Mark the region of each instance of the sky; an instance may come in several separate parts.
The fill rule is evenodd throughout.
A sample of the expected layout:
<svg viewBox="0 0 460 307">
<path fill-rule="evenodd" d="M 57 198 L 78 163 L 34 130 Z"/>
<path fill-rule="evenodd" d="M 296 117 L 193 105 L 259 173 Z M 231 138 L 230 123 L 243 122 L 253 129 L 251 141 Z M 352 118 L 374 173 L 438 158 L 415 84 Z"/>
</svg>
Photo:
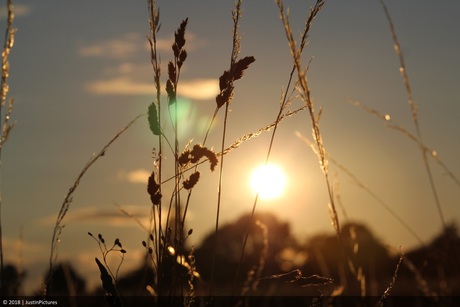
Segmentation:
<svg viewBox="0 0 460 307">
<path fill-rule="evenodd" d="M 28 273 L 27 289 L 36 289 L 47 268 L 52 232 L 64 196 L 85 164 L 123 127 L 137 115 L 145 113 L 154 96 L 153 75 L 147 41 L 148 15 L 146 1 L 25 1 L 15 3 L 17 35 L 10 59 L 9 97 L 16 99 L 12 116 L 16 124 L 2 152 L 1 177 L 3 242 L 6 262 L 16 264 L 20 261 Z M 305 67 L 311 61 L 307 77 L 316 109 L 323 108 L 320 125 L 326 149 L 330 155 L 377 195 L 427 243 L 438 233 L 442 226 L 433 198 L 419 148 L 403 134 L 387 128 L 381 120 L 347 102 L 356 101 L 391 117 L 392 122 L 415 134 L 414 127 L 387 20 L 379 1 L 327 1 L 314 22 L 302 60 Z M 143 253 L 142 241 L 147 235 L 132 219 L 123 216 L 118 206 L 145 222 L 150 206 L 145 182 L 153 167 L 152 149 L 159 145 L 148 127 L 147 117 L 142 117 L 120 137 L 82 179 L 64 222 L 58 259 L 72 261 L 83 275 L 97 281 L 98 275 L 94 259 L 101 252 L 86 232 L 101 233 L 109 241 L 119 238 L 128 252 L 123 268 L 127 271 L 137 264 Z M 458 86 L 460 43 L 458 36 L 460 3 L 446 0 L 441 6 L 431 1 L 391 1 L 387 3 L 403 53 L 415 102 L 419 108 L 418 118 L 425 145 L 435 150 L 438 156 L 453 174 L 460 177 L 460 90 Z M 163 72 L 172 55 L 173 34 L 183 19 L 189 18 L 186 34 L 188 57 L 183 67 L 179 88 L 181 130 L 179 140 L 181 149 L 189 142 L 200 143 L 214 110 L 219 76 L 229 67 L 232 36 L 231 12 L 234 1 L 159 1 L 161 29 L 157 37 Z M 235 96 L 228 115 L 227 146 L 243 135 L 270 124 L 276 117 L 282 90 L 286 88 L 292 62 L 277 6 L 273 1 L 243 1 L 243 15 L 239 29 L 242 39 L 240 56 L 254 56 L 256 60 L 236 84 Z M 311 124 L 305 111 L 285 120 L 279 126 L 270 160 L 286 172 L 286 191 L 279 199 L 259 201 L 257 211 L 271 211 L 280 219 L 290 223 L 292 232 L 301 242 L 318 233 L 333 231 L 329 217 L 326 185 L 316 157 L 298 134 L 311 139 Z M 342 206 L 349 220 L 364 223 L 391 249 L 408 249 L 418 245 L 418 240 L 345 172 L 331 162 L 331 177 L 340 192 L 339 218 L 345 222 Z M 228 223 L 251 211 L 255 194 L 248 185 L 251 171 L 265 160 L 270 134 L 265 134 L 244 143 L 225 158 L 220 224 Z M 187 226 L 195 231 L 187 241 L 195 247 L 215 226 L 218 175 L 204 168 L 190 206 Z M 459 187 L 434 160 L 429 159 L 446 223 L 460 223 Z M 290 22 L 296 36 L 303 28 L 311 1 L 285 1 L 285 7 L 290 7 Z M 207 145 L 218 151 L 222 134 L 223 109 L 211 131 Z M 4 33 L 6 6 L 2 4 L 0 33 Z M 291 111 L 304 104 L 298 99 L 291 103 Z M 164 155 L 167 162 L 173 160 L 170 152 Z"/>
</svg>

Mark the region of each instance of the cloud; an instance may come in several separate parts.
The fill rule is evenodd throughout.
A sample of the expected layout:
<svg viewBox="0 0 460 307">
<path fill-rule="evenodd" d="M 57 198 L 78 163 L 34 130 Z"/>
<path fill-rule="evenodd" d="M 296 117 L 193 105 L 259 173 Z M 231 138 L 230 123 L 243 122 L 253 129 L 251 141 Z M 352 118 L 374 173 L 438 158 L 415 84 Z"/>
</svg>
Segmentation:
<svg viewBox="0 0 460 307">
<path fill-rule="evenodd" d="M 103 79 L 91 81 L 92 82 L 86 84 L 86 90 L 92 93 L 100 95 L 152 95 L 155 91 L 153 83 L 137 82 L 126 76 L 122 76 L 109 79 Z M 185 79 L 180 81 L 178 89 L 178 95 L 187 98 L 197 100 L 204 100 L 213 98 L 218 94 L 219 90 L 218 79 Z"/>
<path fill-rule="evenodd" d="M 150 49 L 150 46 L 145 36 L 138 33 L 127 33 L 120 37 L 108 40 L 104 40 L 80 46 L 78 52 L 81 57 L 100 57 L 116 59 L 121 59 L 131 57 L 141 52 L 146 56 L 147 56 Z M 197 38 L 195 34 L 188 32 L 185 37 L 186 39 L 186 50 L 190 52 L 203 47 L 207 45 L 206 40 Z M 158 52 L 168 52 L 172 53 L 171 47 L 174 41 L 173 35 L 167 38 L 157 38 L 156 47 Z"/>
<path fill-rule="evenodd" d="M 21 4 L 14 4 L 13 6 L 13 10 L 15 17 L 20 17 L 29 15 L 32 10 L 30 6 L 28 6 Z M 8 13 L 6 7 L 2 6 L 0 9 L 0 19 L 6 19 Z"/>
<path fill-rule="evenodd" d="M 145 82 L 145 80 L 151 80 L 152 70 L 150 65 L 134 63 L 128 59 L 141 54 L 147 55 L 149 47 L 146 38 L 139 34 L 135 33 L 128 33 L 118 38 L 102 41 L 80 47 L 79 54 L 84 57 L 99 57 L 110 58 L 118 61 L 118 63 L 105 68 L 102 71 L 101 77 L 86 83 L 85 90 L 91 93 L 99 95 L 152 95 L 156 92 L 153 82 Z M 218 79 L 209 79 L 199 78 L 197 79 L 181 79 L 178 89 L 178 95 L 187 98 L 195 100 L 204 100 L 213 98 L 219 93 Z M 192 32 L 185 35 L 187 40 L 186 48 L 188 51 L 200 48 L 206 45 L 206 41 L 198 38 Z M 172 54 L 171 47 L 174 39 L 172 35 L 170 38 L 157 40 L 157 49 Z M 163 90 L 166 84 L 161 84 Z"/>
<path fill-rule="evenodd" d="M 180 95 L 192 99 L 200 100 L 204 100 L 208 99 L 215 98 L 219 91 L 219 84 L 217 79 L 193 79 L 191 80 L 185 80 L 180 83 L 178 93 Z"/>
<path fill-rule="evenodd" d="M 132 205 L 125 205 L 121 208 L 130 215 L 128 216 L 117 207 L 97 206 L 90 206 L 77 208 L 68 212 L 65 219 L 65 223 L 76 222 L 95 223 L 101 225 L 101 224 L 119 227 L 140 227 L 138 223 L 142 224 L 143 228 L 148 227 L 149 223 L 148 219 L 150 207 L 148 206 Z M 54 225 L 56 221 L 55 215 L 50 215 L 39 220 L 40 225 Z"/>
<path fill-rule="evenodd" d="M 153 83 L 145 83 L 135 82 L 128 77 L 116 77 L 116 78 L 96 80 L 92 81 L 86 85 L 86 90 L 92 93 L 100 95 L 140 95 L 153 94 L 155 89 Z"/>
<path fill-rule="evenodd" d="M 118 59 L 125 58 L 132 56 L 141 50 L 146 43 L 147 42 L 142 43 L 142 36 L 137 33 L 128 33 L 119 38 L 98 42 L 84 46 L 80 47 L 79 52 L 80 56 L 87 57 L 106 57 Z"/>
<path fill-rule="evenodd" d="M 151 172 L 147 170 L 143 169 L 135 169 L 137 170 L 129 171 L 130 172 L 120 171 L 118 174 L 118 178 L 123 181 L 126 181 L 130 183 L 134 183 L 147 184 L 148 179 L 151 174 Z"/>
</svg>

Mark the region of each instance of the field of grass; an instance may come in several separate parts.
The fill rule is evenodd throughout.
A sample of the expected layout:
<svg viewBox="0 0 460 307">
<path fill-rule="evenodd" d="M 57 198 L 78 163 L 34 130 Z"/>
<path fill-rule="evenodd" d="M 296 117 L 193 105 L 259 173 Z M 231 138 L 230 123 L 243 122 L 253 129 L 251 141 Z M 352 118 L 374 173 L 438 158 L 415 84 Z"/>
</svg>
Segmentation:
<svg viewBox="0 0 460 307">
<path fill-rule="evenodd" d="M 214 111 L 210 114 L 201 134 L 184 141 L 183 135 L 189 124 L 182 114 L 180 96 L 185 64 L 189 61 L 187 34 L 190 20 L 185 17 L 176 27 L 169 55 L 160 51 L 159 42 L 162 20 L 175 13 L 160 11 L 156 1 L 148 0 L 148 52 L 155 88 L 145 112 L 135 117 L 105 144 L 82 168 L 66 194 L 57 215 L 52 233 L 47 274 L 28 298 L 58 300 L 63 305 L 107 304 L 111 306 L 162 305 L 248 304 L 257 306 L 274 302 L 282 305 L 305 304 L 314 306 L 332 303 L 351 297 L 364 305 L 411 304 L 415 302 L 454 306 L 460 293 L 460 241 L 455 224 L 445 212 L 434 169 L 441 170 L 458 189 L 460 182 L 434 149 L 425 143 L 422 121 L 414 96 L 404 53 L 404 41 L 400 42 L 389 10 L 383 1 L 379 1 L 394 46 L 395 58 L 407 100 L 400 108 L 410 114 L 410 127 L 404 127 L 393 120 L 388 114 L 357 101 L 349 101 L 351 105 L 368 117 L 418 149 L 421 173 L 426 179 L 431 201 L 431 223 L 441 225 L 439 233 L 429 242 L 423 239 L 410 222 L 401 216 L 398 210 L 372 189 L 349 168 L 329 152 L 329 142 L 322 123 L 332 110 L 324 110 L 314 98 L 315 89 L 308 78 L 312 61 L 304 55 L 316 23 L 328 10 L 323 0 L 312 3 L 300 30 L 292 26 L 289 11 L 280 0 L 275 0 L 286 41 L 286 52 L 291 55 L 292 66 L 287 68 L 286 83 L 278 86 L 283 89 L 271 121 L 235 139 L 230 138 L 232 129 L 240 121 L 256 121 L 251 117 L 231 118 L 233 109 L 244 106 L 234 105 L 239 87 L 257 63 L 257 56 L 245 55 L 245 41 L 252 38 L 243 36 L 244 2 L 237 0 L 231 13 L 232 27 L 228 38 L 231 47 L 219 78 Z M 150 201 L 148 216 L 140 217 L 119 205 L 119 212 L 130 222 L 138 225 L 144 235 L 138 238 L 123 236 L 123 229 L 116 236 L 104 234 L 102 230 L 85 230 L 86 239 L 92 240 L 100 252 L 94 255 L 94 266 L 98 271 L 98 287 L 90 290 L 72 262 L 60 261 L 61 240 L 65 240 L 66 222 L 73 208 L 73 199 L 91 168 L 112 152 L 112 148 L 137 122 L 144 122 L 151 138 L 151 168 L 144 184 L 144 192 Z M 224 196 L 245 193 L 231 188 L 233 183 L 223 174 L 238 166 L 239 161 L 232 158 L 235 153 L 244 151 L 244 146 L 261 137 L 264 143 L 258 153 L 263 164 L 271 163 L 276 152 L 281 126 L 294 117 L 304 126 L 292 132 L 304 149 L 303 156 L 296 153 L 294 159 L 300 161 L 313 160 L 320 173 L 317 179 L 325 196 L 324 210 L 330 215 L 330 233 L 316 234 L 301 242 L 292 232 L 290 224 L 266 208 L 260 208 L 262 192 L 256 192 L 244 214 L 230 222 L 222 223 Z M 407 250 L 390 248 L 380 240 L 373 226 L 349 214 L 338 183 L 336 171 L 348 179 L 391 219 L 392 223 L 413 237 L 418 246 Z M 10 119 L 14 114 L 14 101 L 8 94 L 9 55 L 14 51 L 14 9 L 8 0 L 8 14 L 2 58 L 0 163 L 3 146 L 15 128 Z M 1 275 L 1 295 L 12 299 L 24 297 L 22 268 L 4 262 L 4 254 L 11 252 L 3 247 L 0 227 Z M 193 216 L 191 207 L 197 205 L 197 194 L 209 194 L 214 200 L 211 205 L 213 231 L 204 236 L 198 244 L 190 244 L 201 217 Z M 127 240 L 142 246 L 142 260 L 129 273 L 122 269 L 130 253 Z M 211 178 L 215 184 L 210 188 L 205 186 L 204 178 Z"/>
</svg>

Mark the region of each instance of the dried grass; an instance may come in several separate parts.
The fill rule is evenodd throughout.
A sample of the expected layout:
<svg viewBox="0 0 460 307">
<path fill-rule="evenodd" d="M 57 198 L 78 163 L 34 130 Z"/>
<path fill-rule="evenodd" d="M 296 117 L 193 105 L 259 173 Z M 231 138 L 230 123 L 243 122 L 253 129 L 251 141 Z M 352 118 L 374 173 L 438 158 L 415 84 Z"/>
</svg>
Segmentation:
<svg viewBox="0 0 460 307">
<path fill-rule="evenodd" d="M 369 187 L 364 183 L 350 170 L 331 156 L 329 152 L 326 153 L 328 160 L 342 171 L 353 180 L 356 185 L 367 193 L 381 206 L 394 218 L 424 247 L 425 244 L 424 242 L 411 226 L 403 220 L 391 207 L 387 202 L 386 202 Z M 313 142 L 299 132 L 296 132 L 297 137 L 303 141 L 315 152 L 315 148 Z"/>
<path fill-rule="evenodd" d="M 400 256 L 393 275 L 392 278 L 392 280 L 388 287 L 387 287 L 379 301 L 379 305 L 383 307 L 384 305 L 385 299 L 390 295 L 393 288 L 396 282 L 398 273 L 402 262 L 404 257 L 401 251 L 400 252 Z"/>
<path fill-rule="evenodd" d="M 161 27 L 159 10 L 154 0 L 148 0 L 150 33 L 147 38 L 150 46 L 150 59 L 153 71 L 155 88 L 154 98 L 146 113 L 135 118 L 113 138 L 83 168 L 68 192 L 58 214 L 51 242 L 50 267 L 47 286 L 51 281 L 64 219 L 70 207 L 73 195 L 81 180 L 88 170 L 100 157 L 104 156 L 109 146 L 141 116 L 147 115 L 149 126 L 159 150 L 154 149 L 153 169 L 147 183 L 147 192 L 151 199 L 150 224 L 146 230 L 147 239 L 142 243 L 155 271 L 155 279 L 149 293 L 156 297 L 171 296 L 188 297 L 183 300 L 184 305 L 191 305 L 196 294 L 194 282 L 198 279 L 193 251 L 187 255 L 184 246 L 186 240 L 193 230 L 184 233 L 184 227 L 193 190 L 200 181 L 203 172 L 198 170 L 198 166 L 207 162 L 211 172 L 218 168 L 219 174 L 216 207 L 214 244 L 208 293 L 213 297 L 219 223 L 224 186 L 223 179 L 224 157 L 244 143 L 266 132 L 272 131 L 265 162 L 269 162 L 277 129 L 282 120 L 307 109 L 313 137 L 313 143 L 301 136 L 312 148 L 316 155 L 328 189 L 330 219 L 341 247 L 342 265 L 340 271 L 345 277 L 331 296 L 344 294 L 349 285 L 348 272 L 352 272 L 361 289 L 361 295 L 367 295 L 366 278 L 361 267 L 356 267 L 349 261 L 349 271 L 344 270 L 347 264 L 336 206 L 339 199 L 330 179 L 329 163 L 333 163 L 350 177 L 361 188 L 368 193 L 423 244 L 416 232 L 403 220 L 378 196 L 349 170 L 331 157 L 325 149 L 320 123 L 322 109 L 316 110 L 311 96 L 307 74 L 309 66 L 302 65 L 302 52 L 307 44 L 307 38 L 313 22 L 323 7 L 324 1 L 318 0 L 310 10 L 299 43 L 294 38 L 289 21 L 289 12 L 285 13 L 282 1 L 276 0 L 293 62 L 286 89 L 282 94 L 278 113 L 274 121 L 254 132 L 245 134 L 233 142 L 230 146 L 226 146 L 229 107 L 232 102 L 235 89 L 234 83 L 243 77 L 244 73 L 255 60 L 253 56 L 239 57 L 241 46 L 241 37 L 238 31 L 242 10 L 242 0 L 238 0 L 232 13 L 233 24 L 232 47 L 229 68 L 219 77 L 219 92 L 216 97 L 216 107 L 202 143 L 192 145 L 192 140 L 182 148 L 179 142 L 179 124 L 177 114 L 177 90 L 180 85 L 181 68 L 187 58 L 185 34 L 188 22 L 187 17 L 182 21 L 174 35 L 172 49 L 173 59 L 167 63 L 167 80 L 165 89 L 161 88 L 161 63 L 157 48 L 157 35 Z M 271 280 L 283 281 L 301 287 L 319 287 L 332 285 L 333 281 L 330 277 L 316 275 L 306 276 L 298 269 L 285 273 L 262 276 L 268 255 L 268 227 L 262 223 L 253 223 L 258 200 L 257 194 L 254 201 L 232 290 L 232 294 L 237 286 L 243 286 L 243 294 L 256 291 L 260 281 Z M 444 226 L 444 220 L 427 159 L 428 152 L 443 166 L 436 153 L 423 144 L 418 123 L 418 109 L 413 99 L 404 61 L 391 19 L 384 3 L 380 0 L 388 20 L 395 45 L 395 49 L 400 61 L 400 70 L 408 96 L 408 102 L 417 132 L 416 136 L 399 126 L 390 122 L 389 116 L 355 102 L 355 105 L 384 121 L 389 128 L 399 131 L 418 144 L 422 152 L 441 220 Z M 101 274 L 102 284 L 113 306 L 119 305 L 119 292 L 116 287 L 117 276 L 122 260 L 114 275 L 107 264 L 106 257 L 110 252 L 117 251 L 124 255 L 125 251 L 117 238 L 112 248 L 108 249 L 101 235 L 95 237 L 89 233 L 97 242 L 103 255 L 103 262 L 95 258 Z M 263 246 L 257 265 L 248 274 L 246 282 L 237 284 L 247 240 L 253 224 L 262 230 Z M 225 109 L 224 114 L 220 151 L 216 153 L 205 146 L 212 125 L 221 109 Z M 163 160 L 168 149 L 163 146 L 165 141 L 174 158 L 174 175 L 166 180 L 161 174 L 166 166 Z M 288 95 L 294 77 L 295 88 L 304 105 L 293 111 L 288 110 L 293 94 Z M 401 255 L 391 282 L 380 299 L 381 305 L 393 290 L 402 261 L 408 261 Z M 12 127 L 8 122 L 13 103 L 12 99 L 3 124 L 2 145 Z M 162 90 L 167 94 L 167 107 L 169 122 L 162 119 Z M 173 180 L 174 191 L 169 195 L 162 185 Z M 3 86 L 6 81 L 2 78 L 2 103 L 3 107 L 8 88 Z M 417 278 L 426 295 L 430 293 L 422 278 Z M 168 136 L 164 124 L 171 124 L 173 135 Z M 162 217 L 163 206 L 168 206 L 166 218 Z M 325 261 L 322 273 L 330 274 Z M 356 236 L 352 232 L 351 237 L 357 249 Z M 460 185 L 457 178 L 449 171 L 450 176 Z M 186 197 L 185 207 L 181 198 L 185 193 Z M 128 217 L 129 213 L 120 208 Z M 412 271 L 417 271 L 412 264 Z"/>
<path fill-rule="evenodd" d="M 46 297 L 49 286 L 50 286 L 55 264 L 57 260 L 61 233 L 64 227 L 63 221 L 68 211 L 73 200 L 73 195 L 79 185 L 81 180 L 87 172 L 100 158 L 104 156 L 111 145 L 128 129 L 141 117 L 145 116 L 145 114 L 140 114 L 132 120 L 113 137 L 101 150 L 90 159 L 80 172 L 76 179 L 69 189 L 60 208 L 55 224 L 51 242 L 51 248 L 49 262 L 49 274 L 47 278 L 44 293 Z"/>
<path fill-rule="evenodd" d="M 418 107 L 414 101 L 410 84 L 404 59 L 399 42 L 398 42 L 395 28 L 389 11 L 383 0 L 379 0 L 388 22 L 393 40 L 395 52 L 399 60 L 400 66 L 399 71 L 403 80 L 408 99 L 408 104 L 412 114 L 412 119 L 416 132 L 417 137 L 420 142 L 420 150 L 422 154 L 424 166 L 426 171 L 436 208 L 443 227 L 446 230 L 446 224 L 443 211 L 441 205 L 429 162 L 427 152 L 422 145 L 424 143 L 418 119 Z"/>
<path fill-rule="evenodd" d="M 225 146 L 229 106 L 233 98 L 234 88 L 234 82 L 242 77 L 244 71 L 248 68 L 251 63 L 255 61 L 254 57 L 249 56 L 239 60 L 238 57 L 241 48 L 240 43 L 241 38 L 238 32 L 239 22 L 242 15 L 241 4 L 242 6 L 242 0 L 238 0 L 235 5 L 235 9 L 232 12 L 233 25 L 232 48 L 230 64 L 230 68 L 223 73 L 219 80 L 220 93 L 216 97 L 217 108 L 215 114 L 217 114 L 217 110 L 225 105 L 225 109 L 221 142 L 221 152 L 224 152 Z M 210 280 L 211 284 L 210 289 L 210 294 L 212 296 L 214 275 L 216 263 L 216 251 L 218 239 L 219 220 L 220 216 L 221 204 L 223 184 L 224 157 L 222 154 L 219 172 L 217 202 L 215 229 L 215 239 L 212 258 L 211 271 L 211 276 Z"/>
<path fill-rule="evenodd" d="M 9 72 L 9 56 L 14 44 L 14 39 L 16 31 L 12 26 L 14 18 L 14 14 L 12 0 L 7 0 L 7 17 L 4 44 L 2 54 L 2 73 L 0 83 L 0 124 L 1 128 L 0 149 L 0 175 L 1 173 L 2 151 L 4 145 L 8 138 L 10 132 L 14 126 L 14 123 L 10 123 L 10 119 L 14 103 L 14 99 L 10 99 L 6 113 L 3 115 L 2 111 L 6 104 L 9 88 L 8 82 Z M 0 276 L 0 290 L 2 290 L 5 281 L 4 278 L 4 269 L 3 246 L 2 219 L 2 205 L 1 184 L 0 180 Z"/>
</svg>

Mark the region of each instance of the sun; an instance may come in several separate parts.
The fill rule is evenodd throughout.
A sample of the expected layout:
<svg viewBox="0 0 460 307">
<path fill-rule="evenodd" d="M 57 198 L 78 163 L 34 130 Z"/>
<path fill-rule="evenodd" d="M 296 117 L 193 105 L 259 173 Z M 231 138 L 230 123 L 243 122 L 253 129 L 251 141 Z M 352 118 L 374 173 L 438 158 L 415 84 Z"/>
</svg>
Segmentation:
<svg viewBox="0 0 460 307">
<path fill-rule="evenodd" d="M 265 199 L 273 199 L 278 197 L 284 192 L 286 184 L 286 177 L 282 169 L 278 166 L 274 164 L 264 164 L 254 169 L 251 175 L 250 180 L 250 184 L 252 189 L 257 193 L 258 193 L 260 198 Z"/>
</svg>

